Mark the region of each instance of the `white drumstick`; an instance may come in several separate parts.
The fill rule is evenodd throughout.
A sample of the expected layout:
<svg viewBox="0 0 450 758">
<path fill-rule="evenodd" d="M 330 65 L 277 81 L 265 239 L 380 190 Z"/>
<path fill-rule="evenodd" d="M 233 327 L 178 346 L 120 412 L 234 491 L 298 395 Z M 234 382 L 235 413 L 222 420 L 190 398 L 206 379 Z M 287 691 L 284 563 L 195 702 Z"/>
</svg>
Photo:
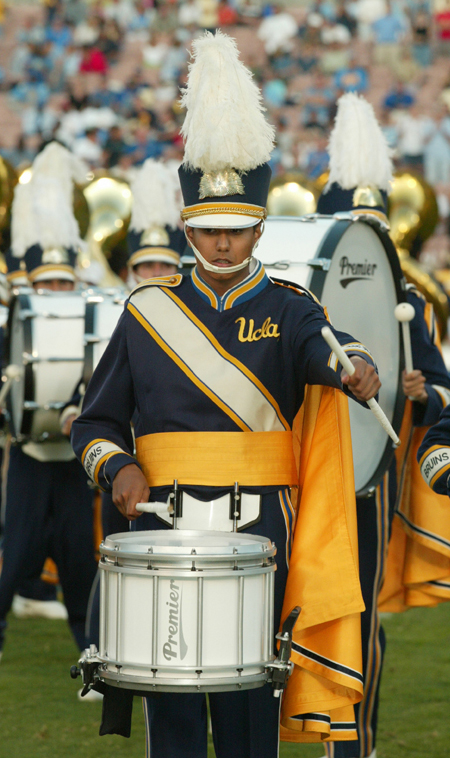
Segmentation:
<svg viewBox="0 0 450 758">
<path fill-rule="evenodd" d="M 158 514 L 159 513 L 169 513 L 169 514 L 173 512 L 173 506 L 174 505 L 160 502 L 148 502 L 146 503 L 140 503 L 136 504 L 136 511 L 141 512 Z"/>
<path fill-rule="evenodd" d="M 355 373 L 355 367 L 339 343 L 329 327 L 323 327 L 321 331 L 322 335 L 329 346 L 333 350 L 341 364 L 350 377 Z M 400 446 L 400 440 L 391 425 L 384 412 L 374 398 L 367 401 L 366 402 L 372 412 L 383 428 L 393 441 L 396 446 Z"/>
<path fill-rule="evenodd" d="M 397 305 L 394 310 L 394 314 L 397 320 L 401 323 L 402 327 L 403 338 L 405 359 L 405 367 L 406 373 L 410 373 L 414 370 L 413 363 L 410 332 L 409 322 L 415 317 L 415 309 L 411 304 L 404 302 Z"/>
<path fill-rule="evenodd" d="M 7 396 L 11 388 L 13 382 L 21 377 L 23 373 L 23 368 L 20 366 L 11 364 L 5 368 L 4 376 L 6 376 L 6 380 L 3 385 L 0 391 L 0 408 L 2 407 Z"/>
</svg>

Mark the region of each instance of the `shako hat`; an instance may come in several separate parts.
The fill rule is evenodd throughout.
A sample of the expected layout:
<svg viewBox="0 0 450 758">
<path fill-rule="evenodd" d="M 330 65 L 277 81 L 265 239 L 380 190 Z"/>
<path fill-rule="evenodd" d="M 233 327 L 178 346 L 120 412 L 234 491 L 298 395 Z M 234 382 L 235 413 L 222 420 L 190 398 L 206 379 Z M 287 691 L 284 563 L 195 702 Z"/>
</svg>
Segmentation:
<svg viewBox="0 0 450 758">
<path fill-rule="evenodd" d="M 5 255 L 5 261 L 7 269 L 6 278 L 11 287 L 16 287 L 27 286 L 29 283 L 26 265 L 24 258 L 19 258 L 14 256 L 10 248 Z"/>
<path fill-rule="evenodd" d="M 371 105 L 364 98 L 353 93 L 347 93 L 338 100 L 335 124 L 330 136 L 329 146 L 330 166 L 329 180 L 318 201 L 317 211 L 322 214 L 331 214 L 344 211 L 368 211 L 385 216 L 387 207 L 387 192 L 392 181 L 392 165 L 391 152 Z"/>
<path fill-rule="evenodd" d="M 177 200 L 173 174 L 166 165 L 151 159 L 147 159 L 131 184 L 133 200 L 132 213 L 127 238 L 129 258 L 129 266 L 133 267 L 145 262 L 163 262 L 179 266 L 180 256 L 186 245 L 183 231 L 177 228 L 180 210 Z"/>
<path fill-rule="evenodd" d="M 180 101 L 187 111 L 182 130 L 185 146 L 184 159 L 179 174 L 185 207 L 180 215 L 188 226 L 208 228 L 240 228 L 253 226 L 267 217 L 266 205 L 272 171 L 267 162 L 273 149 L 274 129 L 265 119 L 261 92 L 253 80 L 251 71 L 240 61 L 236 41 L 219 31 L 214 34 L 208 32 L 193 42 L 193 60 L 190 65 L 187 86 Z"/>
<path fill-rule="evenodd" d="M 25 261 L 29 282 L 34 283 L 51 279 L 59 279 L 75 281 L 75 264 L 78 250 L 83 243 L 80 236 L 78 223 L 73 212 L 73 181 L 83 182 L 86 178 L 87 170 L 86 165 L 59 143 L 52 142 L 37 156 L 31 167 L 31 178 L 29 183 L 16 185 L 12 209 L 11 240 L 11 257 L 20 262 L 17 268 L 23 270 L 23 265 L 20 261 Z"/>
</svg>

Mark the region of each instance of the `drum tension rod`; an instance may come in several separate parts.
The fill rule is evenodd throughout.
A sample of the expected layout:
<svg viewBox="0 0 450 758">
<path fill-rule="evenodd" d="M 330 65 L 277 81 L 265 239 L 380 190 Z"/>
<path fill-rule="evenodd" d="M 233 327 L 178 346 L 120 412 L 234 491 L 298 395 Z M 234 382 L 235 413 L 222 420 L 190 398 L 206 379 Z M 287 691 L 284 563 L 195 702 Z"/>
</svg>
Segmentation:
<svg viewBox="0 0 450 758">
<path fill-rule="evenodd" d="M 101 664 L 101 660 L 98 657 L 98 652 L 95 645 L 91 644 L 83 653 L 77 665 L 71 666 L 70 671 L 70 675 L 72 679 L 76 679 L 78 676 L 82 676 L 83 688 L 81 692 L 81 697 L 84 697 L 87 693 L 99 679 L 98 673 L 98 669 Z"/>
<path fill-rule="evenodd" d="M 267 665 L 269 676 L 268 682 L 272 684 L 274 697 L 280 697 L 282 691 L 286 688 L 288 680 L 293 670 L 294 665 L 290 660 L 293 630 L 301 611 L 300 607 L 296 606 L 292 610 L 283 623 L 281 632 L 275 636 L 280 642 L 278 657 L 273 661 Z"/>
<path fill-rule="evenodd" d="M 241 518 L 241 496 L 238 482 L 235 482 L 233 491 L 230 495 L 230 518 L 233 522 L 233 531 L 237 533 L 237 523 Z"/>
<path fill-rule="evenodd" d="M 169 497 L 172 502 L 173 509 L 173 513 L 171 515 L 173 518 L 173 529 L 177 529 L 177 520 L 182 517 L 182 490 L 179 488 L 177 479 L 175 479 L 173 485 L 173 490 Z"/>
</svg>

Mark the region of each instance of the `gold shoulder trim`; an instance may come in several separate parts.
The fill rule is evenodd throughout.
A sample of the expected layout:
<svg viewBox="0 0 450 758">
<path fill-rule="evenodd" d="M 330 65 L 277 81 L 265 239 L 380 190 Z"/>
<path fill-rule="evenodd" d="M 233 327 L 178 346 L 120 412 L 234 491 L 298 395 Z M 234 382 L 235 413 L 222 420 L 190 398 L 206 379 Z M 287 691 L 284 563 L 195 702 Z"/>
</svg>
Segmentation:
<svg viewBox="0 0 450 758">
<path fill-rule="evenodd" d="M 183 274 L 175 274 L 170 276 L 160 277 L 156 277 L 145 280 L 137 285 L 131 292 L 129 297 L 131 298 L 135 293 L 147 287 L 156 286 L 161 286 L 174 288 L 180 285 L 183 279 Z"/>
</svg>

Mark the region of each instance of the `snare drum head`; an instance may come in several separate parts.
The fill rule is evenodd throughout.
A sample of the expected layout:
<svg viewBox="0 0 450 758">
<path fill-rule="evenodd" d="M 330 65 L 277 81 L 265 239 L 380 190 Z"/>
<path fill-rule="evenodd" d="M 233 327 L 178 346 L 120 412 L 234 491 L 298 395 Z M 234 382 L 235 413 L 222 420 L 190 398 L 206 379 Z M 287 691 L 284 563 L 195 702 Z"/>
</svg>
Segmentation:
<svg viewBox="0 0 450 758">
<path fill-rule="evenodd" d="M 268 552 L 273 550 L 272 542 L 268 538 L 255 535 L 229 532 L 199 531 L 187 530 L 146 530 L 148 531 L 127 532 L 109 535 L 100 546 L 100 553 L 107 555 L 115 555 L 123 553 L 148 557 L 150 547 L 152 557 L 161 556 L 170 556 L 182 558 L 196 556 L 200 557 L 205 556 L 250 556 Z"/>
<path fill-rule="evenodd" d="M 309 220 L 268 218 L 258 255 L 266 267 L 269 275 L 305 286 L 313 292 L 327 309 L 331 321 L 336 328 L 347 332 L 369 348 L 377 364 L 382 384 L 379 397 L 380 404 L 397 433 L 400 426 L 404 400 L 400 382 L 401 364 L 401 346 L 400 327 L 394 316 L 395 305 L 403 299 L 401 287 L 402 274 L 395 249 L 387 234 L 363 220 L 355 221 L 330 217 Z M 349 402 L 352 437 L 356 493 L 364 494 L 380 481 L 393 456 L 392 443 L 372 414 L 355 402 Z M 285 270 L 269 265 L 282 260 L 291 262 Z M 329 269 L 323 268 L 321 261 L 329 262 Z"/>
</svg>

